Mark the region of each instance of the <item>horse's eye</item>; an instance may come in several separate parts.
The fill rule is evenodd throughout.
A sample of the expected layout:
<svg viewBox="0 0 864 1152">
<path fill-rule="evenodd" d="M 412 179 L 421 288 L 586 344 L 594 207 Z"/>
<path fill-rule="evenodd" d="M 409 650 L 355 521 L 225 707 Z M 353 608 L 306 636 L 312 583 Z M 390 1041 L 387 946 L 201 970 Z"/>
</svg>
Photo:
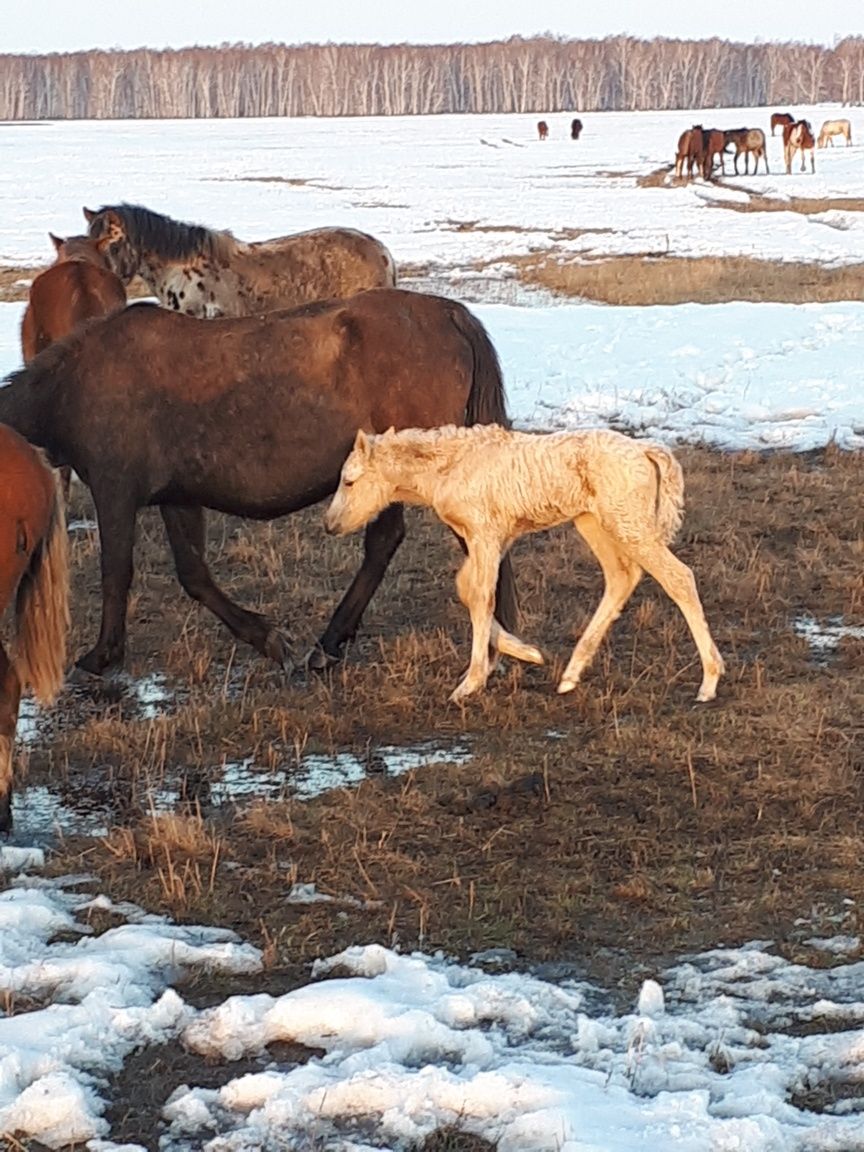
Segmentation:
<svg viewBox="0 0 864 1152">
<path fill-rule="evenodd" d="M 343 478 L 342 484 L 344 488 L 349 488 L 354 485 L 354 480 L 347 478 Z"/>
</svg>

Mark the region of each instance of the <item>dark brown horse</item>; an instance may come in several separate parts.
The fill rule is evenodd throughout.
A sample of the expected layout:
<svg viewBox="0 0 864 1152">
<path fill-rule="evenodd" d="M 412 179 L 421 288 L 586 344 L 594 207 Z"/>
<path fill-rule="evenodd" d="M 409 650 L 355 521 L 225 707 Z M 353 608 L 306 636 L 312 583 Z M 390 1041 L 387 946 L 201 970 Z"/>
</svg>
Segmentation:
<svg viewBox="0 0 864 1152">
<path fill-rule="evenodd" d="M 123 204 L 94 211 L 83 209 L 91 237 L 97 240 L 112 269 L 126 284 L 138 273 L 164 306 L 196 317 L 243 316 L 275 309 L 293 307 L 321 299 L 344 298 L 368 288 L 394 286 L 396 278 L 394 260 L 386 247 L 368 234 L 345 228 L 323 228 L 258 242 L 240 242 L 229 231 L 214 231 L 201 226 L 186 224 L 139 206 Z"/>
<path fill-rule="evenodd" d="M 543 120 L 537 122 L 537 126 L 538 136 L 541 141 L 547 139 L 549 132 L 548 124 Z"/>
<path fill-rule="evenodd" d="M 575 118 L 571 121 L 571 139 L 578 140 L 581 134 L 583 127 L 581 119 Z"/>
<path fill-rule="evenodd" d="M 772 138 L 775 134 L 775 128 L 779 126 L 782 128 L 786 125 L 790 125 L 795 123 L 795 117 L 787 112 L 776 112 L 771 115 L 770 124 Z"/>
<path fill-rule="evenodd" d="M 12 660 L 0 642 L 0 831 L 10 829 L 14 741 L 22 687 L 29 685 L 42 703 L 52 703 L 63 681 L 68 623 L 68 588 L 67 543 L 63 501 L 59 496 L 55 475 L 37 451 L 12 429 L 0 424 L 0 616 L 14 599 L 15 649 Z"/>
<path fill-rule="evenodd" d="M 481 323 L 460 303 L 415 292 L 390 289 L 369 291 L 344 302 L 333 301 L 249 318 L 201 321 L 149 305 L 135 305 L 52 346 L 0 388 L 0 418 L 46 450 L 55 464 L 69 464 L 92 491 L 100 531 L 103 603 L 99 640 L 78 665 L 97 674 L 124 657 L 127 597 L 133 573 L 133 543 L 137 510 L 148 505 L 159 505 L 182 587 L 217 615 L 237 637 L 278 662 L 289 664 L 288 644 L 267 618 L 236 606 L 214 583 L 205 562 L 205 508 L 266 521 L 308 507 L 334 491 L 357 430 L 507 422 L 503 382 L 495 349 Z M 324 633 L 314 663 L 319 667 L 338 656 L 345 641 L 355 633 L 363 612 L 404 535 L 403 507 L 394 504 L 367 528 L 363 564 Z M 509 566 L 499 585 L 498 621 L 510 632 L 515 626 L 515 595 Z"/>
<path fill-rule="evenodd" d="M 702 175 L 705 180 L 711 179 L 718 157 L 722 174 L 725 175 L 725 151 L 727 144 L 724 131 L 716 129 L 703 130 L 702 169 Z"/>
<path fill-rule="evenodd" d="M 126 292 L 122 282 L 109 268 L 95 241 L 87 237 L 72 237 L 65 240 L 49 234 L 56 251 L 56 259 L 53 265 L 35 277 L 29 292 L 29 301 L 22 320 L 21 339 L 23 360 L 27 363 L 51 343 L 69 334 L 76 325 L 88 319 L 105 315 L 126 305 Z"/>
</svg>

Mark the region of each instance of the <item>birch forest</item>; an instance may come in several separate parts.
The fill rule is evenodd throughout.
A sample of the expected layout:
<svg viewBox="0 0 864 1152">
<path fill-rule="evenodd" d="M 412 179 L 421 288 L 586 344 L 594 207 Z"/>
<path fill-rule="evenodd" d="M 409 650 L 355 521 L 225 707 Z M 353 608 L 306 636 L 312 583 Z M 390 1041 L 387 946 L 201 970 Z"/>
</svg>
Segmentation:
<svg viewBox="0 0 864 1152">
<path fill-rule="evenodd" d="M 701 41 L 612 37 L 597 41 L 544 37 L 479 44 L 423 45 L 228 45 L 171 50 L 97 51 L 43 55 L 0 55 L 0 116 L 2 120 L 416 115 L 446 113 L 523 113 L 770 105 L 780 107 L 824 102 L 864 104 L 864 37 L 848 37 L 829 47 L 800 43 L 734 43 L 717 39 Z"/>
</svg>

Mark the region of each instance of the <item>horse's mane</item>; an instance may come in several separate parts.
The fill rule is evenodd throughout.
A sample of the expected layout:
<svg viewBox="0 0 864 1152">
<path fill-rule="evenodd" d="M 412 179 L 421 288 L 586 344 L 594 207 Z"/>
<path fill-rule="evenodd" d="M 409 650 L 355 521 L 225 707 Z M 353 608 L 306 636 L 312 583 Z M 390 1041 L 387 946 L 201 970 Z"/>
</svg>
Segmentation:
<svg viewBox="0 0 864 1152">
<path fill-rule="evenodd" d="M 218 260 L 227 258 L 236 247 L 236 241 L 231 232 L 224 230 L 212 230 L 200 225 L 186 223 L 137 205 L 123 203 L 119 205 L 108 205 L 99 209 L 98 216 L 110 211 L 120 218 L 125 233 L 131 245 L 139 251 L 150 250 L 167 260 L 181 260 L 200 255 Z"/>
<path fill-rule="evenodd" d="M 417 458 L 430 458 L 436 456 L 441 445 L 457 441 L 471 445 L 477 443 L 501 441 L 511 439 L 511 432 L 497 424 L 483 424 L 460 426 L 450 424 L 428 429 L 412 428 L 372 435 L 369 438 L 374 447 L 379 446 L 386 451 L 387 445 L 396 444 L 409 448 Z"/>
</svg>

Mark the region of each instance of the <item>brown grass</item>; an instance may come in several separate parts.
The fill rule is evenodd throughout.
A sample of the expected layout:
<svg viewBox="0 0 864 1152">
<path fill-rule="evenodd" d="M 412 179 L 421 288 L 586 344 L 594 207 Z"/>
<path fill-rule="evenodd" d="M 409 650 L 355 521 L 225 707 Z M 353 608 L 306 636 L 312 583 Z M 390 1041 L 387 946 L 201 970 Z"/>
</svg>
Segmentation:
<svg viewBox="0 0 864 1152">
<path fill-rule="evenodd" d="M 816 215 L 831 210 L 858 212 L 864 211 L 864 198 L 852 197 L 831 197 L 813 198 L 796 196 L 788 199 L 779 199 L 761 195 L 744 188 L 737 188 L 738 191 L 747 192 L 750 198 L 747 202 L 724 200 L 708 201 L 710 206 L 741 212 L 779 212 L 790 211 L 806 215 Z M 724 180 L 721 186 L 734 189 L 736 186 Z"/>
<path fill-rule="evenodd" d="M 557 256 L 524 257 L 517 261 L 519 276 L 525 282 L 559 294 L 616 305 L 678 304 L 687 302 L 718 303 L 733 301 L 806 303 L 859 299 L 864 266 L 856 265 L 829 267 L 803 262 L 778 262 L 742 256 L 685 258 L 656 252 L 608 258 L 575 258 L 564 260 Z"/>
</svg>

